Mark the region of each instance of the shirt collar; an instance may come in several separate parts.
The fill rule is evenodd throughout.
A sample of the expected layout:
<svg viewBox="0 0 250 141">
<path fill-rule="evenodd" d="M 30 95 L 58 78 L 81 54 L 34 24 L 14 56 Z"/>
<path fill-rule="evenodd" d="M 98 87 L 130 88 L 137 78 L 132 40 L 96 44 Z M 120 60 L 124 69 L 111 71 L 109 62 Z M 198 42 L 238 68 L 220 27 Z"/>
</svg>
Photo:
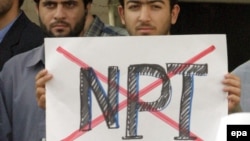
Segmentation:
<svg viewBox="0 0 250 141">
<path fill-rule="evenodd" d="M 27 67 L 31 67 L 34 66 L 40 62 L 44 64 L 45 64 L 45 54 L 44 45 L 42 45 L 38 47 L 30 51 L 29 50 L 30 54 L 32 54 L 31 58 L 27 61 Z"/>
<path fill-rule="evenodd" d="M 93 15 L 94 19 L 91 25 L 88 30 L 84 35 L 86 37 L 100 36 L 101 35 L 103 31 L 102 31 L 105 25 L 104 24 L 96 15 Z"/>
</svg>

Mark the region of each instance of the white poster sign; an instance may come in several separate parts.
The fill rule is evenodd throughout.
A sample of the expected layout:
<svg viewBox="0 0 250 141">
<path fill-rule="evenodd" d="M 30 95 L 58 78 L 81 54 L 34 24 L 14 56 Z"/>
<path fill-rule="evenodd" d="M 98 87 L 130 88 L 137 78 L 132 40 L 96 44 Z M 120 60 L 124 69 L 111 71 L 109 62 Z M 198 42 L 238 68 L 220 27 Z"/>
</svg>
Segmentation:
<svg viewBox="0 0 250 141">
<path fill-rule="evenodd" d="M 171 35 L 171 36 L 115 37 L 88 37 L 66 38 L 45 38 L 45 45 L 46 67 L 53 75 L 53 79 L 46 84 L 46 131 L 47 141 L 117 141 L 121 140 L 140 141 L 169 141 L 176 140 L 215 141 L 221 117 L 227 116 L 227 94 L 222 91 L 223 87 L 222 81 L 227 71 L 227 58 L 226 35 Z"/>
</svg>

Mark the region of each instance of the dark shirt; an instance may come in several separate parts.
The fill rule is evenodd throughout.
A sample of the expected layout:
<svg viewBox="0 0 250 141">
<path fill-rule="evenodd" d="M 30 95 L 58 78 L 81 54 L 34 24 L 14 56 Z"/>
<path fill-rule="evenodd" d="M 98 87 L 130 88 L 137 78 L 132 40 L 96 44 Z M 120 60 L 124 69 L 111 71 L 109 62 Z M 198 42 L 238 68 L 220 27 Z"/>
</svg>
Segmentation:
<svg viewBox="0 0 250 141">
<path fill-rule="evenodd" d="M 15 55 L 29 50 L 34 48 L 42 44 L 44 40 L 44 36 L 42 31 L 39 26 L 29 20 L 23 11 L 13 24 L 2 40 L 0 44 L 0 72 L 5 62 Z"/>
</svg>

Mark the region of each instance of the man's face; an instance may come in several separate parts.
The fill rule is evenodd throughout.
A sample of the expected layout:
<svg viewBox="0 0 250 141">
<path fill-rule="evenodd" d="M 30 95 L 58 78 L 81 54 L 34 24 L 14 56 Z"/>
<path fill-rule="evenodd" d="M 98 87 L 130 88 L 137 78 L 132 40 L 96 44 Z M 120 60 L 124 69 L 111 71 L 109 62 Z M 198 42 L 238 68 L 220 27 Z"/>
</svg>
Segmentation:
<svg viewBox="0 0 250 141">
<path fill-rule="evenodd" d="M 38 10 L 40 25 L 43 30 L 49 35 L 47 36 L 58 37 L 75 37 L 80 35 L 83 31 L 86 18 L 87 9 L 85 9 L 84 4 L 82 0 L 40 0 L 40 2 L 37 10 Z"/>
<path fill-rule="evenodd" d="M 11 8 L 13 4 L 13 0 L 0 0 L 0 17 L 4 16 Z"/>
<path fill-rule="evenodd" d="M 121 18 L 122 23 L 125 25 L 130 35 L 165 35 L 170 34 L 170 30 L 171 24 L 175 24 L 176 21 L 178 17 L 179 11 L 179 6 L 175 5 L 171 11 L 171 9 L 169 0 L 124 0 L 124 8 L 120 6 L 119 6 L 118 10 Z"/>
</svg>

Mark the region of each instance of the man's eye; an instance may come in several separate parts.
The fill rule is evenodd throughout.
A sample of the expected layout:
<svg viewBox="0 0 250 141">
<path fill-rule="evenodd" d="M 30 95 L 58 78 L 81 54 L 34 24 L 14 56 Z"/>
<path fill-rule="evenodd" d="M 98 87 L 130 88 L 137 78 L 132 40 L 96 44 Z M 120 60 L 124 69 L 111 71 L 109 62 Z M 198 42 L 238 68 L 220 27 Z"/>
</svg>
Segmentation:
<svg viewBox="0 0 250 141">
<path fill-rule="evenodd" d="M 158 10 L 156 9 L 161 9 L 162 7 L 158 5 L 154 5 L 150 6 L 152 7 L 152 9 Z"/>
<path fill-rule="evenodd" d="M 49 9 L 56 7 L 56 4 L 55 3 L 47 2 L 48 3 L 44 3 L 44 7 L 51 8 Z"/>
<path fill-rule="evenodd" d="M 66 2 L 65 5 L 67 8 L 72 8 L 76 6 L 76 2 L 74 1 L 68 1 L 70 2 Z"/>
<path fill-rule="evenodd" d="M 131 5 L 127 7 L 129 8 L 128 9 L 132 10 L 136 10 L 139 9 L 139 5 Z"/>
</svg>

